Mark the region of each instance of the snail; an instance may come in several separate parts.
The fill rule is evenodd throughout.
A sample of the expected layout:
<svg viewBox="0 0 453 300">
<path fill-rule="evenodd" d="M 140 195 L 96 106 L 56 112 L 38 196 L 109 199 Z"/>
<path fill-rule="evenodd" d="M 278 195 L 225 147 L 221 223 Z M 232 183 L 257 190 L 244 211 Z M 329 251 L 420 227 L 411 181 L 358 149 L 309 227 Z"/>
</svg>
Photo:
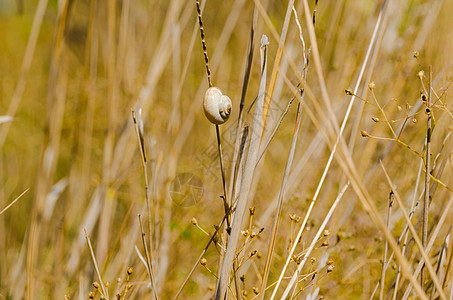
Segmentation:
<svg viewBox="0 0 453 300">
<path fill-rule="evenodd" d="M 206 116 L 210 122 L 219 125 L 225 123 L 228 119 L 230 115 L 232 107 L 232 103 L 231 99 L 227 96 L 222 94 L 219 88 L 215 87 L 210 87 L 206 92 L 204 98 L 203 106 L 204 112 Z"/>
</svg>

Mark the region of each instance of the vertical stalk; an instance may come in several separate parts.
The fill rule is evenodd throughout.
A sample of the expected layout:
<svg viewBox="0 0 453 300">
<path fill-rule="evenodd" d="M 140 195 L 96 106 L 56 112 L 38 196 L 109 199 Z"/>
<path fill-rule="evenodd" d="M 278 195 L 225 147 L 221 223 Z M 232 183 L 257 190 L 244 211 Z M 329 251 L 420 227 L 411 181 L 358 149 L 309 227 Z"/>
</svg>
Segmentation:
<svg viewBox="0 0 453 300">
<path fill-rule="evenodd" d="M 242 177 L 241 185 L 236 207 L 236 212 L 232 221 L 231 235 L 229 239 L 217 286 L 215 300 L 223 300 L 226 296 L 228 288 L 232 265 L 236 257 L 236 250 L 240 234 L 242 224 L 242 220 L 249 201 L 248 196 L 251 186 L 256 165 L 258 158 L 261 136 L 261 131 L 260 129 L 262 122 L 266 83 L 267 71 L 267 47 L 269 43 L 267 36 L 263 35 L 261 41 L 261 46 L 260 50 L 261 58 L 261 68 L 262 72 L 256 107 L 254 114 L 249 147 L 244 173 Z"/>
<path fill-rule="evenodd" d="M 145 253 L 147 271 L 152 289 L 152 295 L 154 296 L 153 298 L 157 300 L 158 299 L 156 286 L 153 274 L 153 270 L 151 260 L 150 253 L 149 253 L 145 235 L 143 228 L 141 217 L 140 213 L 138 216 L 140 225 L 141 234 L 142 242 L 144 247 Z"/>
<path fill-rule="evenodd" d="M 422 242 L 423 248 L 427 248 L 426 247 L 428 236 L 428 227 L 429 205 L 429 197 L 430 175 L 430 148 L 431 138 L 432 124 L 431 111 L 429 106 L 431 98 L 432 80 L 432 66 L 429 66 L 429 80 L 428 93 L 426 103 L 426 113 L 428 114 L 427 127 L 426 141 L 425 158 L 425 191 L 424 195 L 423 218 L 423 227 Z M 423 287 L 424 275 L 424 266 L 421 271 L 420 279 L 422 288 Z"/>
<path fill-rule="evenodd" d="M 209 60 L 207 50 L 207 45 L 205 39 L 204 31 L 201 13 L 200 5 L 199 0 L 196 0 L 196 4 L 198 19 L 200 30 L 200 34 L 202 42 L 203 52 L 204 56 L 207 75 L 208 83 L 208 87 L 212 87 L 211 73 L 209 65 Z M 222 178 L 223 190 L 223 200 L 226 214 L 229 210 L 229 207 L 227 199 L 226 191 L 226 187 L 225 174 L 223 163 L 223 158 L 220 133 L 219 129 L 219 125 L 216 124 L 216 130 L 218 150 Z M 230 225 L 229 216 L 227 216 L 227 227 L 231 226 Z"/>
<path fill-rule="evenodd" d="M 386 239 L 384 249 L 384 254 L 383 258 L 381 275 L 380 284 L 380 290 L 379 299 L 382 300 L 384 297 L 384 292 L 385 278 L 387 259 L 388 246 L 388 242 Z M 388 201 L 388 205 L 387 226 L 387 230 L 389 230 L 390 224 L 390 219 L 392 211 L 393 199 L 393 192 L 390 192 L 389 198 Z"/>
<path fill-rule="evenodd" d="M 225 213 L 227 213 L 229 209 L 229 205 L 227 200 L 225 172 L 223 162 L 223 156 L 221 142 L 219 127 L 220 126 L 216 124 L 216 130 L 218 149 L 219 157 L 221 173 L 222 177 L 223 195 L 223 199 L 225 211 Z M 230 225 L 230 219 L 228 214 L 226 218 L 227 222 L 227 227 L 231 226 Z"/>
<path fill-rule="evenodd" d="M 289 175 L 293 160 L 297 141 L 297 137 L 299 132 L 301 121 L 302 104 L 299 103 L 297 112 L 296 121 L 294 132 L 291 145 L 286 164 L 285 171 L 280 190 L 279 194 L 277 211 L 276 211 L 271 237 L 269 243 L 266 259 L 264 272 L 260 291 L 260 295 L 259 299 L 263 300 L 264 298 L 272 257 L 275 245 L 275 241 L 282 207 L 285 190 L 286 183 Z M 302 101 L 303 95 L 301 91 L 300 100 L 298 101 Z"/>
<path fill-rule="evenodd" d="M 196 5 L 198 18 L 200 30 L 200 34 L 202 42 L 203 52 L 204 56 L 208 82 L 209 87 L 213 86 L 212 85 L 211 76 L 211 72 L 209 66 L 209 61 L 208 57 L 206 41 L 205 40 L 204 31 L 201 13 L 200 5 L 199 0 L 196 0 Z"/>
</svg>

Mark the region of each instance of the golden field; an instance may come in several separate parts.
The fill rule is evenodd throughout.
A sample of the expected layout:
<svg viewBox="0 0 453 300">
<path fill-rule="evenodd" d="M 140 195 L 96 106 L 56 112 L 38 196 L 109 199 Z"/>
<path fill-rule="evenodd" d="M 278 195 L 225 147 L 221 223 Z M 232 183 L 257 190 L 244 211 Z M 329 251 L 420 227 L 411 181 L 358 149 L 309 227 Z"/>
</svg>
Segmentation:
<svg viewBox="0 0 453 300">
<path fill-rule="evenodd" d="M 451 24 L 452 1 L 301 0 L 297 1 L 198 1 L 1 0 L 0 5 L 0 235 L 0 299 L 221 299 L 364 299 L 451 299 L 453 294 L 452 206 L 453 202 L 452 128 L 453 30 Z M 228 121 L 215 127 L 203 113 L 204 94 L 212 83 L 233 101 Z"/>
</svg>

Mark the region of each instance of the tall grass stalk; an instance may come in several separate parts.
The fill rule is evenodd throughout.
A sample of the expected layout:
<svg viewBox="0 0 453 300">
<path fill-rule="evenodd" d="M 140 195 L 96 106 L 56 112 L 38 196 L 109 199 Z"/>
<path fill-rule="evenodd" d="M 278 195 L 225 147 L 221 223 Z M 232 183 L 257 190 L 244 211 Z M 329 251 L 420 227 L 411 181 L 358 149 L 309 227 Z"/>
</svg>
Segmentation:
<svg viewBox="0 0 453 300">
<path fill-rule="evenodd" d="M 248 195 L 253 177 L 254 171 L 258 157 L 261 135 L 261 131 L 265 93 L 267 73 L 267 48 L 269 43 L 267 38 L 264 34 L 261 41 L 260 55 L 261 53 L 261 81 L 254 115 L 249 148 L 243 176 L 240 188 L 239 197 L 237 201 L 236 210 L 232 222 L 231 234 L 228 242 L 224 260 L 223 259 L 222 270 L 218 282 L 215 299 L 217 300 L 225 298 L 229 282 L 229 278 L 231 273 L 231 268 L 236 255 L 236 250 L 241 229 L 244 214 L 249 202 Z"/>
<path fill-rule="evenodd" d="M 248 48 L 247 60 L 244 75 L 242 86 L 241 97 L 239 105 L 239 110 L 238 117 L 236 125 L 235 134 L 236 137 L 234 145 L 233 160 L 232 160 L 235 164 L 234 168 L 231 168 L 230 180 L 229 195 L 229 205 L 232 206 L 234 192 L 235 192 L 234 188 L 239 170 L 238 168 L 240 159 L 238 157 L 240 152 L 239 147 L 245 143 L 240 142 L 240 134 L 241 126 L 243 119 L 243 111 L 245 103 L 246 95 L 252 67 L 252 63 L 254 55 L 255 38 L 255 34 L 257 18 L 257 11 L 255 6 L 253 10 L 252 21 L 250 27 L 250 34 Z M 242 140 L 248 136 L 248 133 L 242 135 Z"/>
<path fill-rule="evenodd" d="M 348 182 L 341 190 L 338 194 L 334 202 L 331 206 L 330 209 L 317 232 L 310 245 L 305 252 L 304 256 L 301 261 L 297 268 L 296 272 L 292 275 L 291 279 L 284 292 L 281 298 L 284 299 L 288 296 L 291 290 L 294 286 L 299 275 L 301 271 L 313 250 L 317 242 L 323 233 L 323 232 L 327 225 L 335 210 L 349 186 Z M 297 244 L 297 239 L 294 243 Z"/>
<path fill-rule="evenodd" d="M 432 101 L 432 65 L 429 68 L 429 74 L 428 93 L 426 103 L 426 111 L 428 115 L 427 126 L 425 153 L 425 179 L 424 183 L 425 187 L 423 207 L 423 216 L 422 239 L 423 247 L 426 248 L 428 237 L 428 222 L 429 214 L 430 188 L 431 156 L 431 148 L 432 126 L 432 115 L 430 105 Z M 422 268 L 420 276 L 421 284 L 423 288 L 424 282 L 424 268 Z"/>
<path fill-rule="evenodd" d="M 289 0 L 286 11 L 284 22 L 282 27 L 281 34 L 279 39 L 276 39 L 279 41 L 276 56 L 274 60 L 274 63 L 267 92 L 267 96 L 265 99 L 263 110 L 263 118 L 262 125 L 261 129 L 262 131 L 261 135 L 263 135 L 265 128 L 266 121 L 269 109 L 271 98 L 272 100 L 274 89 L 283 52 L 283 48 L 285 43 L 286 38 L 290 21 L 292 9 L 294 5 L 294 0 Z"/>
<path fill-rule="evenodd" d="M 154 299 L 158 299 L 156 286 L 154 278 L 154 273 L 152 265 L 152 258 L 148 249 L 148 244 L 146 241 L 146 235 L 143 229 L 143 225 L 142 223 L 141 216 L 139 213 L 138 217 L 140 225 L 141 234 L 143 246 L 145 251 L 145 255 L 146 261 L 145 259 L 146 265 L 151 287 L 152 287 L 152 293 L 154 297 Z"/>
<path fill-rule="evenodd" d="M 330 155 L 327 163 L 312 200 L 310 206 L 302 223 L 299 231 L 295 239 L 296 240 L 300 239 L 306 224 L 322 187 L 328 171 L 332 162 L 336 149 L 337 145 L 347 123 L 352 107 L 354 99 L 351 99 L 349 103 L 347 111 L 340 128 L 340 132 L 337 141 L 334 146 Z M 369 57 L 375 41 L 379 27 L 380 27 L 382 17 L 385 12 L 385 2 L 382 8 L 373 33 L 362 67 L 355 86 L 354 91 L 358 91 L 365 69 L 368 63 Z M 294 244 L 287 257 L 287 259 L 274 290 L 271 298 L 275 297 L 278 288 L 285 273 L 286 269 L 295 250 L 296 244 Z M 309 8 L 304 1 L 304 8 L 308 27 L 311 28 L 312 25 L 308 16 Z M 319 75 L 320 70 L 319 53 L 316 57 L 317 48 L 314 48 L 315 62 L 319 64 L 315 66 Z M 313 44 L 314 38 L 314 32 L 310 30 L 310 39 Z M 322 78 L 322 74 L 317 76 L 321 76 L 320 81 Z"/>
<path fill-rule="evenodd" d="M 379 280 L 380 284 L 380 288 L 379 299 L 382 300 L 384 297 L 385 276 L 386 274 L 387 254 L 388 250 L 388 243 L 386 239 L 384 246 L 384 252 L 382 262 L 382 267 L 381 276 Z M 393 198 L 393 193 L 390 193 L 388 201 L 388 205 L 387 224 L 387 230 L 391 231 L 390 230 L 390 219 L 392 214 Z"/>
<path fill-rule="evenodd" d="M 265 267 L 260 291 L 261 295 L 260 299 L 264 299 L 268 276 L 273 253 L 275 246 L 275 241 L 277 233 L 278 227 L 285 190 L 287 179 L 289 175 L 292 164 L 294 158 L 294 154 L 301 122 L 302 105 L 299 103 L 298 107 L 294 132 L 291 144 L 290 150 L 285 168 L 285 172 L 283 177 L 279 195 L 278 200 L 278 205 L 277 210 L 275 213 L 274 224 L 272 228 L 272 232 L 267 251 Z"/>
<path fill-rule="evenodd" d="M 404 208 L 403 202 L 401 200 L 399 195 L 395 189 L 393 184 L 384 167 L 381 162 L 383 170 L 388 181 L 390 187 L 391 187 L 399 206 L 400 206 L 401 210 L 406 221 L 409 226 L 409 228 L 425 262 L 425 265 L 428 269 L 430 276 L 431 276 L 435 286 L 439 289 L 441 299 L 447 299 L 445 295 L 442 291 L 441 285 L 435 273 L 435 271 L 430 262 L 422 244 L 416 233 L 415 229 L 410 220 L 407 214 L 403 208 Z M 423 298 L 426 298 L 425 294 Z M 414 283 L 411 281 L 412 285 Z"/>
<path fill-rule="evenodd" d="M 223 160 L 223 155 L 219 125 L 215 124 L 217 140 L 217 145 L 219 158 L 220 170 L 222 178 L 223 196 L 222 200 L 223 200 L 225 212 L 226 214 L 229 210 L 229 206 L 227 197 L 225 172 Z M 202 17 L 199 0 L 196 0 L 196 4 L 200 33 L 201 38 L 204 57 L 207 76 L 208 84 L 208 88 L 212 87 L 211 73 L 209 65 L 209 61 L 203 26 Z M 227 228 L 230 224 L 229 216 L 227 216 Z"/>
<path fill-rule="evenodd" d="M 338 162 L 350 181 L 356 193 L 364 208 L 369 214 L 374 223 L 384 234 L 386 239 L 388 239 L 390 245 L 395 252 L 397 259 L 401 262 L 403 274 L 414 284 L 418 295 L 424 299 L 426 299 L 420 285 L 416 283 L 407 261 L 402 255 L 393 236 L 386 230 L 385 224 L 381 218 L 366 189 L 365 189 L 358 176 L 356 168 L 349 153 L 346 149 L 345 143 L 343 139 L 340 139 L 340 145 L 337 162 Z M 310 109 L 306 108 L 307 113 L 319 130 L 324 129 L 319 124 Z M 333 142 L 329 140 L 327 140 L 330 144 L 328 145 L 332 148 L 334 147 Z M 293 92 L 297 91 L 292 87 Z"/>
<path fill-rule="evenodd" d="M 24 191 L 6 206 L 5 208 L 0 211 L 0 216 L 4 213 L 12 206 L 25 194 L 30 190 L 28 189 L 27 189 Z"/>
<path fill-rule="evenodd" d="M 108 300 L 109 298 L 108 294 L 108 290 L 106 288 L 99 270 L 98 264 L 92 247 L 90 239 L 86 230 L 85 231 L 85 236 L 87 244 L 88 245 L 91 256 L 96 272 L 96 274 L 98 278 L 100 287 L 101 287 L 102 295 Z"/>
<path fill-rule="evenodd" d="M 432 248 L 434 244 L 435 240 L 443 226 L 448 214 L 448 210 L 452 208 L 453 202 L 453 198 L 450 198 L 447 203 L 446 207 L 441 216 L 435 227 L 430 240 L 426 247 L 426 252 L 429 253 Z M 422 259 L 418 264 L 414 274 L 417 275 L 421 272 L 425 263 L 424 259 Z M 412 288 L 410 284 L 408 286 L 405 293 L 403 297 L 403 299 L 407 299 Z M 434 278 L 432 282 L 435 282 Z M 437 280 L 437 276 L 435 276 L 436 278 Z"/>
</svg>

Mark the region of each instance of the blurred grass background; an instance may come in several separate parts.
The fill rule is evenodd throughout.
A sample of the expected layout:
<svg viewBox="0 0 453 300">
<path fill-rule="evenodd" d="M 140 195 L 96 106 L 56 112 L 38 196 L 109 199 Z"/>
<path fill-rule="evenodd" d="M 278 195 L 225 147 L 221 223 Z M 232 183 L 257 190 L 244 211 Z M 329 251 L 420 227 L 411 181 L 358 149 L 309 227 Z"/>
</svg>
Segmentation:
<svg viewBox="0 0 453 300">
<path fill-rule="evenodd" d="M 0 217 L 0 299 L 88 298 L 92 282 L 97 280 L 83 230 L 87 228 L 104 281 L 110 281 L 111 295 L 124 288 L 127 267 L 134 266 L 128 298 L 139 298 L 149 294 L 146 269 L 134 249 L 135 244 L 143 253 L 137 216 L 146 206 L 143 172 L 130 110 L 143 108 L 150 188 L 153 258 L 159 294 L 164 300 L 174 295 L 209 238 L 190 223 L 194 216 L 205 230 L 212 232 L 223 216 L 222 191 L 214 130 L 200 108 L 207 85 L 194 1 L 173 1 L 1 0 L 0 7 L 0 115 L 13 115 L 14 121 L 0 125 L 0 183 L 0 209 L 4 207 L 26 189 L 31 189 Z M 451 188 L 450 140 L 443 140 L 451 130 L 451 107 L 448 90 L 451 83 L 453 43 L 451 14 L 453 1 L 414 1 L 390 2 L 384 24 L 385 30 L 371 79 L 375 84 L 375 95 L 391 120 L 404 119 L 394 124 L 396 129 L 402 124 L 407 112 L 420 101 L 421 84 L 416 74 L 432 65 L 434 72 L 433 88 L 439 93 L 446 91 L 441 99 L 446 106 L 434 108 L 436 124 L 432 140 L 432 159 L 439 152 L 446 165 L 439 179 Z M 318 286 L 325 299 L 369 298 L 380 276 L 384 239 L 356 200 L 354 192 L 348 191 L 329 225 L 329 247 L 319 246 L 311 256 L 319 259 L 327 253 L 335 264 L 335 270 L 306 285 L 308 289 Z M 342 120 L 350 97 L 344 91 L 354 86 L 383 1 L 320 0 L 317 6 L 315 29 L 325 78 L 337 119 Z M 214 83 L 233 100 L 233 112 L 229 123 L 221 126 L 227 171 L 230 175 L 234 138 L 254 1 L 235 0 L 205 3 L 203 18 Z M 378 110 L 357 100 L 344 136 L 353 152 L 354 162 L 384 219 L 387 212 L 387 200 L 390 190 L 380 169 L 374 166 L 382 158 L 409 210 L 421 159 L 405 148 L 390 141 L 359 137 L 362 129 L 375 136 L 390 136 L 387 124 L 373 122 L 372 117 L 383 119 Z M 297 230 L 289 215 L 304 216 L 330 152 L 310 119 L 303 113 L 301 133 L 285 198 L 269 284 L 277 279 L 286 258 L 289 242 Z M 278 194 L 293 130 L 296 107 L 293 103 L 263 158 L 252 188 L 252 196 L 256 210 L 252 229 L 265 228 L 258 238 L 249 243 L 247 251 L 257 250 L 264 258 L 272 223 L 272 202 Z M 318 227 L 345 178 L 335 161 L 309 221 L 310 228 Z M 194 174 L 202 182 L 203 196 L 190 205 L 175 205 L 170 192 L 177 174 Z M 216 278 L 200 266 L 183 292 L 183 298 L 200 299 L 211 297 Z M 413 123 L 412 116 L 400 139 L 422 153 L 426 129 L 426 117 L 421 108 Z M 293 94 L 279 75 L 272 99 L 269 129 L 273 126 Z M 253 297 L 253 287 L 259 287 L 264 260 L 254 256 L 238 272 L 247 278 L 242 287 Z M 302 48 L 293 15 L 285 44 L 288 54 L 301 67 Z M 448 189 L 438 186 L 430 210 L 430 229 L 434 226 L 452 194 Z M 274 26 L 280 32 L 287 7 L 286 1 L 261 1 Z M 258 47 L 257 43 L 246 101 L 247 110 L 257 95 L 260 77 Z M 263 33 L 269 36 L 269 73 L 279 44 L 259 15 L 256 31 L 257 42 Z M 389 229 L 397 238 L 405 225 L 396 207 Z M 218 250 L 211 246 L 205 256 L 210 269 L 217 273 Z M 452 224 L 451 211 L 433 250 L 437 254 Z M 307 78 L 307 85 L 320 97 L 319 84 L 312 65 Z M 298 80 L 283 56 L 281 71 L 296 85 Z M 308 230 L 303 234 L 300 252 L 308 245 L 314 233 Z M 390 287 L 397 267 L 388 271 L 386 286 Z M 419 254 L 414 249 L 408 261 L 415 264 Z M 294 4 L 302 21 L 302 2 Z M 364 82 L 358 94 L 363 94 L 370 82 Z M 307 31 L 302 25 L 308 49 L 310 45 Z M 452 289 L 451 271 L 446 292 Z M 424 190 L 420 185 L 416 194 Z"/>
</svg>

